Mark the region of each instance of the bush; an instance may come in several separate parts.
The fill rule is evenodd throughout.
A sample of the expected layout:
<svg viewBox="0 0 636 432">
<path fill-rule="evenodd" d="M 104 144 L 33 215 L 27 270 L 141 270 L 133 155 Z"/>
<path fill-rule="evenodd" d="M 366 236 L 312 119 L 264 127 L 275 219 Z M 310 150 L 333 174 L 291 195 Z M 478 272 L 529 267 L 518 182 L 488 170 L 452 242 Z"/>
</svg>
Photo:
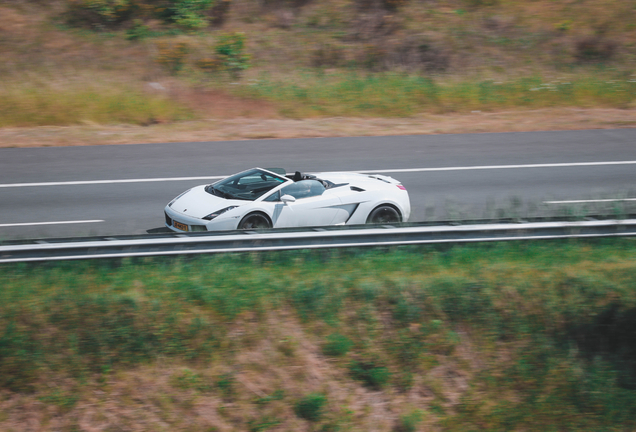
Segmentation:
<svg viewBox="0 0 636 432">
<path fill-rule="evenodd" d="M 577 61 L 582 62 L 598 62 L 610 60 L 616 51 L 617 45 L 614 41 L 597 36 L 590 36 L 578 39 L 575 43 L 575 51 L 574 55 Z"/>
<path fill-rule="evenodd" d="M 295 412 L 297 416 L 309 421 L 317 421 L 321 418 L 323 411 L 323 407 L 327 401 L 326 396 L 320 393 L 311 393 L 297 402 L 295 406 Z"/>
<path fill-rule="evenodd" d="M 69 0 L 67 4 L 67 14 L 69 22 L 74 25 L 105 26 L 114 26 L 128 19 L 133 15 L 134 7 L 132 0 Z"/>
<path fill-rule="evenodd" d="M 141 40 L 146 38 L 150 36 L 151 32 L 149 27 L 143 24 L 143 20 L 135 19 L 133 25 L 126 33 L 126 40 Z"/>
<path fill-rule="evenodd" d="M 174 24 L 187 30 L 194 30 L 206 27 L 209 23 L 205 13 L 214 7 L 214 0 L 147 0 L 143 2 L 138 2 L 134 0 L 67 0 L 67 14 L 68 20 L 72 25 L 96 27 L 114 27 L 132 19 L 157 18 L 168 24 Z"/>
<path fill-rule="evenodd" d="M 266 415 L 258 419 L 253 419 L 248 422 L 248 428 L 249 432 L 258 432 L 267 430 L 278 425 L 283 421 L 275 417 L 269 416 Z"/>
<path fill-rule="evenodd" d="M 405 6 L 408 4 L 409 0 L 383 0 L 382 2 L 385 9 L 386 9 L 390 11 L 396 11 L 396 10 Z"/>
<path fill-rule="evenodd" d="M 415 432 L 417 428 L 417 424 L 422 420 L 423 415 L 418 409 L 406 415 L 400 417 L 397 423 L 393 429 L 394 432 Z"/>
<path fill-rule="evenodd" d="M 244 33 L 235 32 L 233 33 L 226 33 L 221 35 L 214 48 L 218 58 L 222 64 L 224 69 L 228 71 L 233 77 L 238 78 L 244 69 L 245 71 L 249 66 L 249 55 L 244 53 L 246 38 Z"/>
<path fill-rule="evenodd" d="M 220 376 L 216 382 L 216 386 L 222 394 L 224 398 L 229 399 L 234 395 L 235 391 L 235 378 L 232 373 L 228 373 Z"/>
<path fill-rule="evenodd" d="M 207 57 L 196 61 L 196 66 L 200 69 L 207 73 L 211 74 L 221 70 L 222 66 L 220 61 L 215 58 Z"/>
<path fill-rule="evenodd" d="M 204 12 L 211 8 L 213 4 L 213 0 L 172 0 L 166 8 L 164 13 L 166 21 L 175 23 L 179 26 L 188 30 L 193 30 L 206 27 L 208 24 L 207 18 L 205 17 Z"/>
<path fill-rule="evenodd" d="M 375 390 L 380 390 L 387 384 L 390 378 L 391 374 L 385 366 L 378 366 L 374 360 L 355 360 L 349 364 L 349 370 L 352 378 L 363 382 L 366 386 Z"/>
<path fill-rule="evenodd" d="M 343 356 L 349 351 L 352 345 L 352 341 L 345 336 L 336 333 L 327 337 L 327 341 L 323 347 L 323 353 L 328 356 L 336 357 Z"/>
<path fill-rule="evenodd" d="M 160 42 L 157 44 L 158 54 L 155 60 L 158 63 L 170 73 L 175 74 L 180 71 L 185 63 L 189 50 L 188 44 L 181 42 L 176 43 Z"/>
</svg>

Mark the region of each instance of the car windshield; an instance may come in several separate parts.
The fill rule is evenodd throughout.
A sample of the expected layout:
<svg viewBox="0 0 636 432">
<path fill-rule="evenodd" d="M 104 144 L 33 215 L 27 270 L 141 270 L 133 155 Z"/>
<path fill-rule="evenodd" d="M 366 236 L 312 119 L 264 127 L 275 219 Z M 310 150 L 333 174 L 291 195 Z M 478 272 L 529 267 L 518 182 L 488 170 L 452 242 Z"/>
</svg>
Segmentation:
<svg viewBox="0 0 636 432">
<path fill-rule="evenodd" d="M 254 169 L 234 175 L 212 185 L 207 186 L 205 189 L 208 193 L 228 199 L 235 199 L 252 201 L 257 199 L 267 192 L 285 182 L 286 178 L 258 169 Z"/>
</svg>

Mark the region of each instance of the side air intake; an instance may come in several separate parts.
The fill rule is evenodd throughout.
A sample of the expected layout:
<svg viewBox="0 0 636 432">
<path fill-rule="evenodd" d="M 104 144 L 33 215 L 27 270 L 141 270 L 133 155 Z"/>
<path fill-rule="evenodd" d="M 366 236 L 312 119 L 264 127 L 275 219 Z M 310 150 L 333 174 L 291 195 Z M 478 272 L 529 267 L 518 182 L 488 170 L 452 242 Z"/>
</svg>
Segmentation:
<svg viewBox="0 0 636 432">
<path fill-rule="evenodd" d="M 364 192 L 365 190 L 361 188 L 354 186 L 350 186 L 350 189 L 353 191 L 360 192 Z"/>
</svg>

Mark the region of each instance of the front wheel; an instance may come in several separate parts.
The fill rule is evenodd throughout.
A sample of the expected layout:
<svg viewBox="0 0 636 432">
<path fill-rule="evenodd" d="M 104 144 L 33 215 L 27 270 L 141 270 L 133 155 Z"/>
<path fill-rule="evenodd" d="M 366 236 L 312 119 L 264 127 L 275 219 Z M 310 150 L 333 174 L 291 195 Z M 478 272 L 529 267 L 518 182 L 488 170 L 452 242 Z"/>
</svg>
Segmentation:
<svg viewBox="0 0 636 432">
<path fill-rule="evenodd" d="M 241 230 L 256 229 L 266 229 L 271 228 L 271 224 L 268 218 L 264 214 L 260 213 L 254 213 L 248 215 L 242 219 L 237 228 Z"/>
<path fill-rule="evenodd" d="M 373 210 L 369 215 L 367 219 L 367 224 L 375 224 L 398 223 L 402 220 L 400 213 L 393 207 L 388 205 L 381 205 Z"/>
</svg>

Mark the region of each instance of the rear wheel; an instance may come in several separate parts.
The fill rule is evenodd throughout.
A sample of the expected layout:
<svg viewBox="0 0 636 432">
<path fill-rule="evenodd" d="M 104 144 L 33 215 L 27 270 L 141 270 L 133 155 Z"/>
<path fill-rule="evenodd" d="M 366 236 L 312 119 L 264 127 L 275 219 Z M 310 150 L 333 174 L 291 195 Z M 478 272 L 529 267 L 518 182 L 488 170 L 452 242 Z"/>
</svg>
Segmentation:
<svg viewBox="0 0 636 432">
<path fill-rule="evenodd" d="M 402 219 L 400 214 L 394 207 L 387 205 L 381 205 L 374 209 L 369 215 L 367 219 L 367 223 L 371 224 L 399 223 Z"/>
<path fill-rule="evenodd" d="M 271 224 L 268 218 L 264 214 L 260 213 L 253 213 L 244 217 L 238 225 L 238 229 L 244 230 L 251 229 L 264 229 L 271 228 Z"/>
</svg>

